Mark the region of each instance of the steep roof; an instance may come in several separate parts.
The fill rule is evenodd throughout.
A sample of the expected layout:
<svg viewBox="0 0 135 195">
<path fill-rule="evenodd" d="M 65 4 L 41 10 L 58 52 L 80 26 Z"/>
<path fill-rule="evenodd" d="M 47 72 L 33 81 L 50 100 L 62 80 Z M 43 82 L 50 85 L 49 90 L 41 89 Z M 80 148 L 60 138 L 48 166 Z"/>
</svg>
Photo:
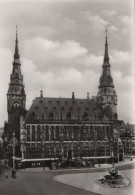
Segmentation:
<svg viewBox="0 0 135 195">
<path fill-rule="evenodd" d="M 33 102 L 30 108 L 27 113 L 26 118 L 26 120 L 39 119 L 52 120 L 54 119 L 59 120 L 64 119 L 62 120 L 77 119 L 87 120 L 98 118 L 96 119 L 102 118 L 102 108 L 97 104 L 95 100 L 91 99 L 82 99 L 62 98 L 42 97 L 36 97 L 33 101 Z"/>
</svg>

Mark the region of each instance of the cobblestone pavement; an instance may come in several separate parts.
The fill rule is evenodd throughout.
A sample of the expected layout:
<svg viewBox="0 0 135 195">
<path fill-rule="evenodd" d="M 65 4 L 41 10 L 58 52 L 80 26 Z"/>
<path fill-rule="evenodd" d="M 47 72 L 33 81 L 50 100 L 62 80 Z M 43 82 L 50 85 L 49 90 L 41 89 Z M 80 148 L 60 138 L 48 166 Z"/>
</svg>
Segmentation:
<svg viewBox="0 0 135 195">
<path fill-rule="evenodd" d="M 17 171 L 17 178 L 12 180 L 11 175 L 11 170 L 6 171 L 3 176 L 0 176 L 0 195 L 51 195 L 56 195 L 54 194 L 61 195 L 91 195 L 100 194 L 100 192 L 95 193 L 86 191 L 75 187 L 57 182 L 53 180 L 53 176 L 54 177 L 58 175 L 68 174 L 83 173 L 94 173 L 107 171 L 107 170 L 111 168 L 102 166 L 98 168 L 89 169 L 67 170 L 59 170 L 53 171 L 48 169 L 44 170 L 42 169 L 44 168 L 33 168 L 25 169 Z M 129 161 L 129 162 L 117 167 L 118 170 L 134 169 L 135 167 L 135 163 Z M 8 176 L 8 178 L 5 177 Z"/>
<path fill-rule="evenodd" d="M 27 169 L 22 171 L 17 171 L 17 175 L 16 179 L 12 179 L 11 176 L 11 170 L 5 173 L 5 176 L 8 175 L 8 178 L 4 177 L 3 176 L 1 180 L 0 178 L 0 195 L 56 195 L 54 194 L 61 195 L 95 195 L 95 193 L 90 192 L 77 188 L 59 183 L 53 180 L 52 178 L 58 174 L 57 172 L 49 171 L 43 171 L 38 172 L 33 170 L 33 173 L 31 170 Z"/>
</svg>

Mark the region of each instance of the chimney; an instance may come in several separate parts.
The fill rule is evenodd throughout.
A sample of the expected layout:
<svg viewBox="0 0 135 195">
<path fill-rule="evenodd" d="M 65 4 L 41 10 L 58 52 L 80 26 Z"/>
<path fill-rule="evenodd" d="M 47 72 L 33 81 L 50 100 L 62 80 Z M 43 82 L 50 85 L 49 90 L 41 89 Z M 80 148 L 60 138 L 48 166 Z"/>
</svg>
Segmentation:
<svg viewBox="0 0 135 195">
<path fill-rule="evenodd" d="M 73 91 L 72 94 L 72 99 L 75 99 L 75 96 Z"/>
<path fill-rule="evenodd" d="M 91 99 L 89 97 L 89 92 L 87 92 L 87 99 Z"/>
<path fill-rule="evenodd" d="M 40 93 L 40 97 L 43 98 L 43 90 L 41 90 Z"/>
</svg>

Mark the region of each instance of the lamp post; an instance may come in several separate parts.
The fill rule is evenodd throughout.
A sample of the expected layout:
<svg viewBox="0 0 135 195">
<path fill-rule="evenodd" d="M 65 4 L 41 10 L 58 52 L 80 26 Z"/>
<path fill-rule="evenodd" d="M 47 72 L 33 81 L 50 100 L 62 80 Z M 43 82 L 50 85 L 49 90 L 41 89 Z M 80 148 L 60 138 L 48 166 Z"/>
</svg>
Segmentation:
<svg viewBox="0 0 135 195">
<path fill-rule="evenodd" d="M 112 165 L 114 168 L 114 158 L 113 145 L 113 138 L 111 138 L 110 141 L 111 149 L 111 153 Z"/>
<path fill-rule="evenodd" d="M 63 141 L 63 133 L 61 133 L 59 137 L 60 146 L 61 152 L 61 165 L 62 167 L 63 159 L 63 149 L 62 145 Z"/>
<path fill-rule="evenodd" d="M 43 153 L 43 157 L 45 160 L 45 132 L 43 130 L 41 138 L 42 140 L 42 144 L 43 142 L 42 146 L 43 146 L 42 149 Z M 43 170 L 45 170 L 46 163 L 44 162 L 46 161 L 43 161 Z"/>
<path fill-rule="evenodd" d="M 21 145 L 22 157 L 22 161 L 24 158 L 25 145 L 24 144 L 26 140 L 26 132 L 24 126 L 21 130 L 21 138 L 20 136 Z"/>
<path fill-rule="evenodd" d="M 106 155 L 107 157 L 106 150 L 106 144 L 107 138 L 105 134 L 105 163 L 106 161 Z"/>
<path fill-rule="evenodd" d="M 13 136 L 11 140 L 10 139 L 10 144 L 12 144 L 13 148 L 13 158 L 12 156 L 13 160 L 13 165 L 12 176 L 14 179 L 16 175 L 15 168 L 15 146 L 17 145 L 18 141 L 15 136 L 15 134 L 13 131 Z"/>
<path fill-rule="evenodd" d="M 81 127 L 80 129 L 78 125 L 78 130 L 77 143 L 77 160 L 81 158 L 81 137 L 80 132 L 81 134 Z"/>
</svg>

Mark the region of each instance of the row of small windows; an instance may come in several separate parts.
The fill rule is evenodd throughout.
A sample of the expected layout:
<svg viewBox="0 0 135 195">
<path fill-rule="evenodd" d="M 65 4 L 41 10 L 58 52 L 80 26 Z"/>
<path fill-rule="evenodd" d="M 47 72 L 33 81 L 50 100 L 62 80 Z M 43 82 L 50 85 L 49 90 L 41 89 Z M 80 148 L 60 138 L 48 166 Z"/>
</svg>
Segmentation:
<svg viewBox="0 0 135 195">
<path fill-rule="evenodd" d="M 37 133 L 35 131 L 35 126 L 32 126 L 32 141 L 38 140 L 36 141 L 41 141 L 41 130 L 39 125 L 37 128 Z M 27 141 L 30 141 L 30 126 L 27 126 Z M 36 140 L 36 136 L 37 134 L 37 139 Z"/>
<path fill-rule="evenodd" d="M 82 119 L 84 120 L 88 120 L 89 118 L 89 116 L 87 112 L 84 112 L 83 116 L 82 114 Z M 54 114 L 51 112 L 48 116 L 49 120 L 54 120 L 55 118 Z M 66 116 L 67 121 L 68 120 L 71 120 L 72 118 L 72 116 L 70 112 L 68 112 Z M 102 118 L 103 116 L 103 114 L 101 113 L 97 113 L 99 114 L 95 114 L 94 117 L 96 118 L 97 117 Z M 36 117 L 35 113 L 32 113 L 31 115 L 31 119 L 35 119 Z M 43 113 L 42 118 L 44 118 L 44 114 Z M 80 117 L 79 114 L 78 117 Z M 61 116 L 62 118 L 62 113 Z"/>
<path fill-rule="evenodd" d="M 26 97 L 22 95 L 17 95 L 11 94 L 13 95 L 7 95 L 10 97 Z"/>
<path fill-rule="evenodd" d="M 87 126 L 86 125 L 85 130 L 83 125 L 79 131 L 77 125 L 76 127 L 75 125 L 73 130 L 70 126 L 68 128 L 66 125 L 62 131 L 62 135 L 59 127 L 60 126 L 57 126 L 55 131 L 54 132 L 54 127 L 52 125 L 49 131 L 49 126 L 46 126 L 44 130 L 45 130 L 43 134 L 42 132 L 42 139 L 43 137 L 46 141 L 50 141 L 58 140 L 58 142 L 61 138 L 61 141 L 74 140 L 92 140 L 94 135 L 93 129 L 93 125 L 92 127 L 91 125 L 89 130 Z M 38 140 L 36 141 L 41 141 L 41 131 L 40 126 L 37 126 L 37 131 L 35 131 L 35 127 L 33 124 L 32 128 L 31 137 L 30 134 L 30 126 L 27 126 L 27 141 L 33 141 Z M 96 131 L 98 140 L 102 140 L 110 137 L 109 127 L 106 128 L 106 131 L 104 127 L 102 127 L 98 126 Z"/>
<path fill-rule="evenodd" d="M 58 104 L 56 105 L 63 103 L 61 104 L 65 103 L 63 104 L 68 105 L 69 102 L 71 105 L 71 102 L 66 101 L 64 102 L 60 102 L 58 99 L 58 101 L 54 103 L 54 102 L 50 100 L 51 101 L 48 101 L 49 104 L 53 103 L 54 104 Z M 86 102 L 80 101 L 82 102 L 78 102 L 72 101 L 72 105 L 73 104 L 78 104 L 76 105 L 81 104 L 81 105 Z M 39 103 L 42 103 L 44 101 L 40 100 Z M 91 101 L 93 102 L 92 99 Z"/>
<path fill-rule="evenodd" d="M 34 129 L 37 127 L 38 128 L 36 129 L 41 131 L 41 127 L 43 131 L 44 130 L 51 128 L 49 129 L 57 129 L 55 130 L 64 129 L 62 130 L 66 129 L 64 130 L 77 129 L 85 130 L 92 129 L 101 129 L 105 130 L 105 128 L 108 132 L 109 129 L 112 129 L 112 126 L 99 126 L 91 125 L 87 126 L 89 125 L 84 126 L 86 125 L 77 126 L 79 125 L 69 126 L 64 125 L 66 126 L 56 126 L 42 125 L 43 126 L 37 125 L 33 125 L 31 126 L 33 130 Z M 30 125 L 27 125 L 27 129 L 30 129 Z"/>
<path fill-rule="evenodd" d="M 55 111 L 57 107 L 55 105 L 52 109 Z M 71 107 L 70 106 L 69 110 L 73 110 L 75 108 Z M 65 109 L 64 105 L 62 108 L 61 106 L 61 110 L 65 110 Z M 76 109 L 79 111 L 82 109 L 79 107 Z M 47 106 L 44 107 L 47 111 L 48 107 Z M 85 110 L 89 110 L 88 106 L 87 108 L 86 106 Z M 37 106 L 34 108 L 38 109 L 40 107 Z M 93 110 L 97 109 L 95 108 L 97 107 L 93 107 Z M 84 108 L 83 109 L 84 111 Z"/>
</svg>

